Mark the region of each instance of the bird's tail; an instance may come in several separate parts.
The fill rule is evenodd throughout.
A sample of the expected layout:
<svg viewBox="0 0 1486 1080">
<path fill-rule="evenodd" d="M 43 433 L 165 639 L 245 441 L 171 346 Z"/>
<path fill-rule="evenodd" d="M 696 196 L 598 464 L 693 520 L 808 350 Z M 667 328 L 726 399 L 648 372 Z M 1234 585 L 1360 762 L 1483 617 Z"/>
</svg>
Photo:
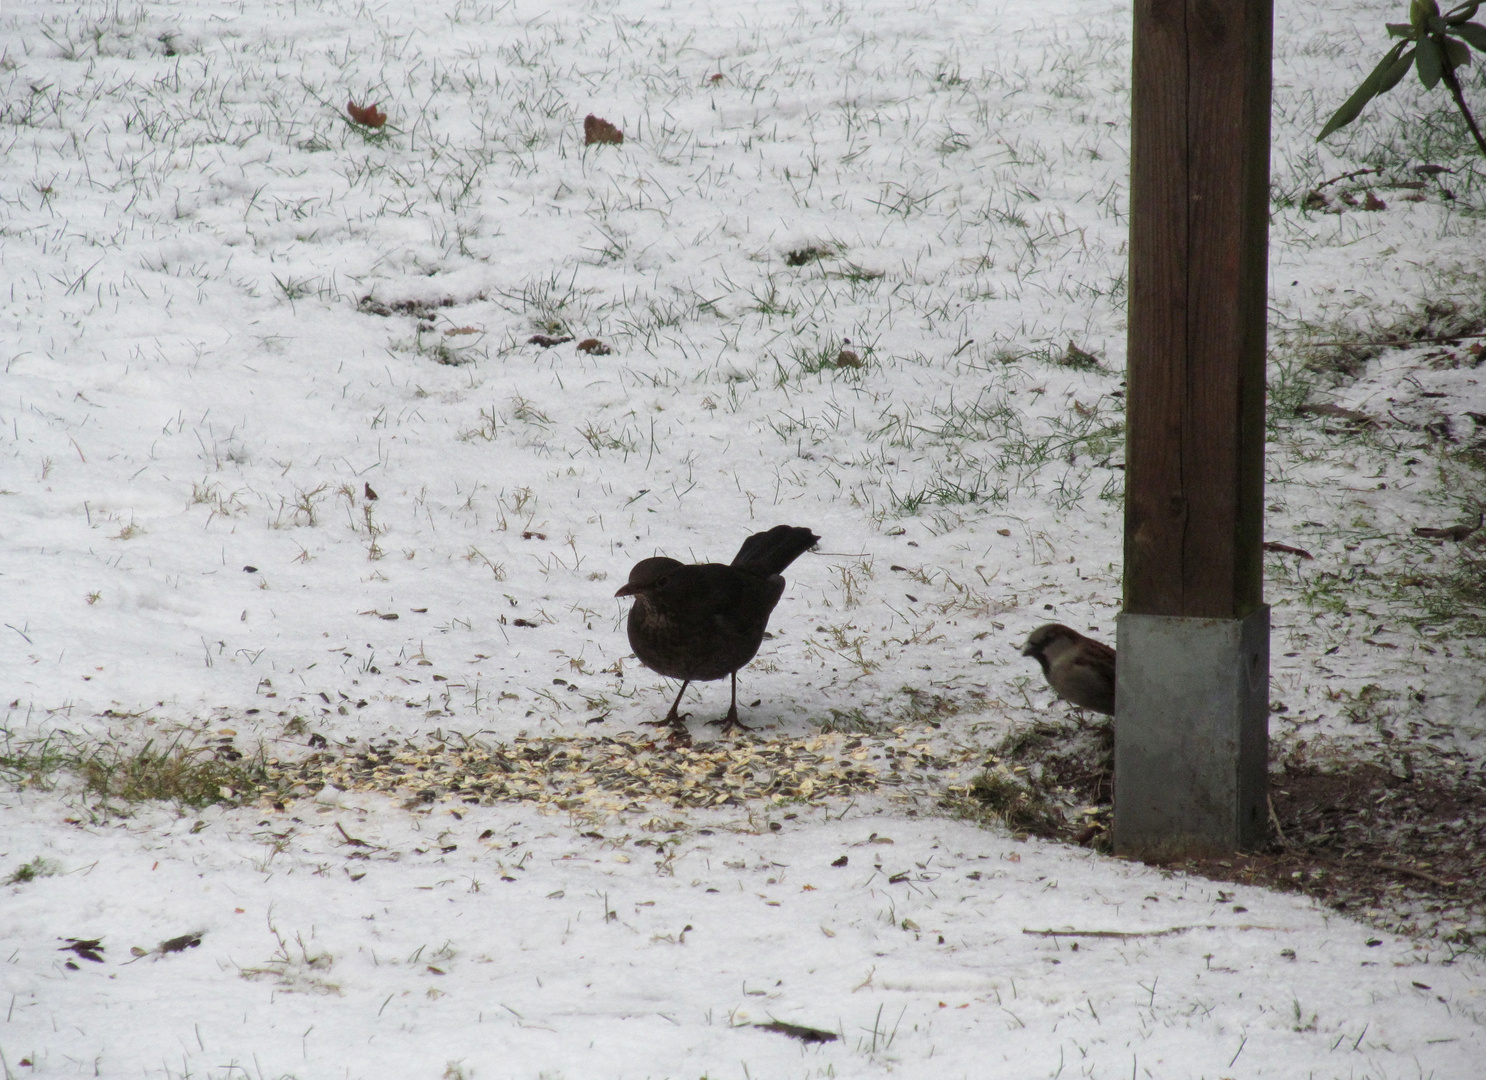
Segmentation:
<svg viewBox="0 0 1486 1080">
<path fill-rule="evenodd" d="M 754 534 L 744 541 L 731 565 L 765 577 L 782 573 L 797 557 L 817 543 L 821 539 L 809 529 L 781 525 L 764 532 Z"/>
</svg>

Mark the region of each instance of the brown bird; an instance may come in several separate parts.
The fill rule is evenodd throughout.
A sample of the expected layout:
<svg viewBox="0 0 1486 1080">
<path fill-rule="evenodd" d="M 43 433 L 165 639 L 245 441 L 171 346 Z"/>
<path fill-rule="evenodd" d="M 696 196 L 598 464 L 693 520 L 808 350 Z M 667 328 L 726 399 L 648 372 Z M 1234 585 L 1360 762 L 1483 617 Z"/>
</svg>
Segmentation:
<svg viewBox="0 0 1486 1080">
<path fill-rule="evenodd" d="M 1022 650 L 1022 655 L 1036 657 L 1049 684 L 1059 697 L 1077 706 L 1113 716 L 1115 711 L 1116 651 L 1107 645 L 1083 635 L 1064 625 L 1055 623 L 1040 626 L 1030 634 Z"/>
<path fill-rule="evenodd" d="M 680 700 L 690 682 L 732 678 L 731 706 L 725 717 L 712 723 L 728 730 L 738 726 L 736 672 L 753 658 L 762 642 L 769 617 L 786 587 L 781 572 L 820 539 L 809 529 L 781 525 L 746 538 L 730 566 L 717 563 L 690 565 L 665 557 L 646 558 L 633 566 L 628 581 L 614 596 L 635 598 L 627 623 L 628 640 L 642 664 L 664 676 L 682 680 L 682 687 L 665 718 L 651 723 L 685 733 L 686 714 L 678 714 Z"/>
</svg>

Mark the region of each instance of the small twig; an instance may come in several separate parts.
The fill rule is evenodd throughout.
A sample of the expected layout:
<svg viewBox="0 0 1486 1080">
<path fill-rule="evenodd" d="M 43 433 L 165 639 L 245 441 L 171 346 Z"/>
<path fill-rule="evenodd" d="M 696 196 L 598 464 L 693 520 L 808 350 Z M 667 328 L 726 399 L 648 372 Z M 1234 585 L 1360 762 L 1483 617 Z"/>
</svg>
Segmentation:
<svg viewBox="0 0 1486 1080">
<path fill-rule="evenodd" d="M 338 820 L 334 825 L 343 837 L 346 844 L 353 846 L 371 847 L 366 841 L 350 836 Z"/>
<path fill-rule="evenodd" d="M 1426 871 L 1401 865 L 1381 862 L 1375 862 L 1371 864 L 1373 868 L 1406 876 L 1415 877 L 1437 885 L 1443 888 L 1453 888 L 1456 883 L 1445 879 Z"/>
<path fill-rule="evenodd" d="M 1284 833 L 1277 815 L 1273 802 L 1272 797 L 1267 794 L 1266 799 L 1268 806 L 1268 811 L 1270 820 L 1274 827 L 1277 836 L 1282 846 L 1289 847 L 1289 842 Z"/>
<path fill-rule="evenodd" d="M 1196 924 L 1149 931 L 1073 930 L 1057 930 L 1053 929 L 1041 930 L 1024 928 L 1021 932 L 1025 935 L 1056 938 L 1061 937 L 1070 937 L 1124 939 L 1170 936 L 1184 933 L 1195 930 L 1254 930 L 1283 931 L 1289 928 L 1252 924 L 1227 925 L 1215 924 Z"/>
<path fill-rule="evenodd" d="M 1068 937 L 1126 939 L 1130 938 L 1166 936 L 1185 932 L 1192 927 L 1174 927 L 1169 929 L 1141 932 L 1132 932 L 1097 930 L 1080 931 L 1076 930 L 1039 930 L 1023 928 L 1023 935 L 1058 938 Z"/>
<path fill-rule="evenodd" d="M 1355 170 L 1324 181 L 1316 186 L 1317 191 L 1327 186 L 1356 177 L 1376 174 L 1380 176 L 1383 170 L 1380 166 Z"/>
<path fill-rule="evenodd" d="M 1434 343 L 1450 342 L 1469 339 L 1486 338 L 1486 333 L 1473 333 L 1471 334 L 1454 334 L 1408 339 L 1378 341 L 1372 340 L 1344 341 L 1326 341 L 1309 343 L 1314 347 L 1365 347 L 1370 346 L 1393 347 Z"/>
</svg>

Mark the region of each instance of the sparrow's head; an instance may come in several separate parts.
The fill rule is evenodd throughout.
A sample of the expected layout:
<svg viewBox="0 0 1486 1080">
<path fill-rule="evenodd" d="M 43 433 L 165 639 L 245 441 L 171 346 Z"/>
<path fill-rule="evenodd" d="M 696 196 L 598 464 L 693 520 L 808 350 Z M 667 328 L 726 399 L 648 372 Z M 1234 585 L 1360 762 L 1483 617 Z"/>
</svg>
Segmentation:
<svg viewBox="0 0 1486 1080">
<path fill-rule="evenodd" d="M 665 557 L 652 557 L 640 561 L 633 566 L 626 584 L 616 591 L 615 597 L 633 596 L 639 598 L 645 598 L 670 586 L 676 570 L 682 568 L 683 564 L 673 559 Z"/>
<path fill-rule="evenodd" d="M 1032 631 L 1021 651 L 1021 655 L 1035 657 L 1041 660 L 1050 649 L 1056 651 L 1058 646 L 1070 646 L 1082 639 L 1080 634 L 1063 624 L 1052 623 L 1043 625 Z"/>
</svg>

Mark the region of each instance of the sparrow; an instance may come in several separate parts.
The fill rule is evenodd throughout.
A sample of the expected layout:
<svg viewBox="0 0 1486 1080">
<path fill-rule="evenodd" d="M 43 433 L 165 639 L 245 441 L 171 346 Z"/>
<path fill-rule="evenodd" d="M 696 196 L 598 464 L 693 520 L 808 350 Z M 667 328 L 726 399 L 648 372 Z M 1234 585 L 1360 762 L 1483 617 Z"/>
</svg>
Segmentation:
<svg viewBox="0 0 1486 1080">
<path fill-rule="evenodd" d="M 1080 634 L 1067 626 L 1055 623 L 1042 625 L 1030 633 L 1021 654 L 1036 658 L 1049 684 L 1059 697 L 1076 706 L 1113 716 L 1115 711 L 1116 652 L 1108 645 Z"/>
<path fill-rule="evenodd" d="M 786 587 L 782 571 L 821 539 L 809 529 L 782 525 L 746 538 L 730 565 L 711 563 L 688 565 L 667 557 L 651 557 L 636 563 L 615 596 L 635 599 L 627 620 L 628 641 L 642 664 L 661 675 L 682 680 L 682 686 L 666 716 L 651 726 L 667 726 L 684 738 L 686 714 L 678 714 L 679 703 L 689 683 L 731 677 L 731 702 L 726 717 L 710 723 L 727 731 L 740 727 L 737 710 L 737 671 L 754 657 L 763 639 L 769 617 Z"/>
</svg>

